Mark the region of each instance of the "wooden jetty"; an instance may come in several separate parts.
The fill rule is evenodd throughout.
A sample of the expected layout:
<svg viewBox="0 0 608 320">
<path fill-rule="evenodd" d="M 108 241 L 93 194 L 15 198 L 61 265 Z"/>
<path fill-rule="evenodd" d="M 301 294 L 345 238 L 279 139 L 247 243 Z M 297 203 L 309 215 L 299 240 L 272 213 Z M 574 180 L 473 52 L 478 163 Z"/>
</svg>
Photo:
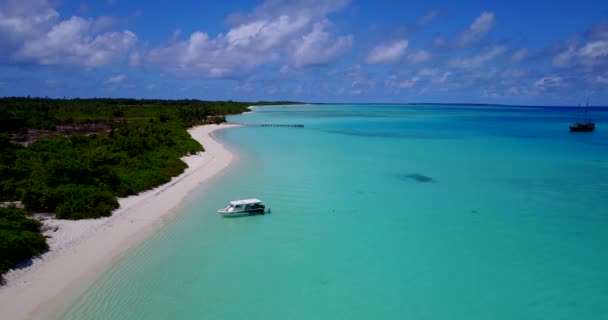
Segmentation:
<svg viewBox="0 0 608 320">
<path fill-rule="evenodd" d="M 302 128 L 305 126 L 302 124 L 254 124 L 236 123 L 230 123 L 233 124 L 237 124 L 245 126 L 267 127 L 289 127 Z"/>
<path fill-rule="evenodd" d="M 269 127 L 298 127 L 300 128 L 305 126 L 302 124 L 258 124 L 254 126 Z"/>
</svg>

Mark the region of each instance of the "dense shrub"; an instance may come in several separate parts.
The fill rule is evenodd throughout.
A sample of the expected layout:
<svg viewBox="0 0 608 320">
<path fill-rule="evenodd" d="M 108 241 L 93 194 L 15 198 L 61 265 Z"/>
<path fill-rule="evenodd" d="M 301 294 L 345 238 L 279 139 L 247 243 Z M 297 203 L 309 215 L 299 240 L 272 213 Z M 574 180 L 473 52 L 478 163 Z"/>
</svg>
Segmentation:
<svg viewBox="0 0 608 320">
<path fill-rule="evenodd" d="M 38 221 L 26 218 L 20 210 L 12 208 L 0 208 L 0 276 L 10 269 L 15 267 L 19 263 L 25 260 L 39 255 L 48 250 L 48 246 L 44 237 L 39 233 L 41 225 Z"/>
<path fill-rule="evenodd" d="M 118 205 L 115 196 L 128 196 L 154 187 L 167 182 L 184 171 L 187 166 L 180 158 L 185 155 L 202 151 L 202 146 L 190 137 L 185 128 L 177 122 L 153 123 L 140 121 L 121 124 L 114 129 L 113 137 L 74 135 L 70 137 L 56 137 L 37 141 L 28 147 L 13 153 L 12 158 L 0 163 L 0 175 L 6 176 L 7 180 L 1 184 L 5 191 L 0 189 L 0 198 L 21 200 L 28 210 L 48 212 L 55 212 L 59 218 L 72 219 L 91 218 L 109 215 Z"/>
<path fill-rule="evenodd" d="M 115 196 L 111 192 L 93 186 L 81 185 L 62 185 L 55 191 L 60 195 L 61 199 L 60 203 L 56 208 L 55 212 L 58 218 L 63 219 L 76 219 L 95 218 L 103 216 L 109 216 L 114 209 L 118 208 L 119 205 Z"/>
<path fill-rule="evenodd" d="M 10 136 L 7 134 L 0 133 L 0 201 L 13 199 L 17 197 L 17 186 L 15 180 L 20 180 L 24 177 L 16 172 L 15 162 L 17 158 L 17 153 L 22 147 L 18 145 L 10 143 Z"/>
<path fill-rule="evenodd" d="M 226 120 L 224 116 L 215 116 L 213 119 L 213 123 L 218 124 L 220 124 L 226 122 Z"/>
</svg>

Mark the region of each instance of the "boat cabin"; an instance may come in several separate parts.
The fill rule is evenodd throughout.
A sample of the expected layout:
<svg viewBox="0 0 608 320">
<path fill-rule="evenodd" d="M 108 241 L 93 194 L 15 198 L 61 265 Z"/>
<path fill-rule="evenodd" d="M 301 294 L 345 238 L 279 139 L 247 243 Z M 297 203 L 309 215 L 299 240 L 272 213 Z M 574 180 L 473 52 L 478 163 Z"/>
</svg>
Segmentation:
<svg viewBox="0 0 608 320">
<path fill-rule="evenodd" d="M 225 216 L 251 215 L 256 214 L 265 214 L 265 206 L 260 199 L 251 198 L 253 199 L 249 199 L 230 201 L 228 207 L 218 210 L 218 214 L 219 213 Z"/>
<path fill-rule="evenodd" d="M 246 200 L 241 200 L 231 201 L 229 207 L 229 208 L 233 208 L 236 211 L 244 211 L 253 209 L 257 209 L 263 207 L 262 202 L 261 200 L 257 199 L 244 199 Z"/>
</svg>

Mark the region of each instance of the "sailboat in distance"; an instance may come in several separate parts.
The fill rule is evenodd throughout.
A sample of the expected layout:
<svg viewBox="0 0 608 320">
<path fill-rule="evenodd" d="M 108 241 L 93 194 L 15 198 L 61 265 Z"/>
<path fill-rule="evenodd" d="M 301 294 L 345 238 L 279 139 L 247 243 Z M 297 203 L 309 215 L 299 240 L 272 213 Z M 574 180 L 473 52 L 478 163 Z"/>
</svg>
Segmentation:
<svg viewBox="0 0 608 320">
<path fill-rule="evenodd" d="M 576 123 L 569 126 L 570 132 L 593 132 L 595 128 L 595 124 L 590 118 L 588 114 L 589 97 L 587 97 L 587 102 L 584 113 L 584 117 L 583 121 L 580 121 L 577 116 L 577 121 Z M 577 115 L 580 110 L 580 105 L 578 110 L 577 108 Z"/>
</svg>

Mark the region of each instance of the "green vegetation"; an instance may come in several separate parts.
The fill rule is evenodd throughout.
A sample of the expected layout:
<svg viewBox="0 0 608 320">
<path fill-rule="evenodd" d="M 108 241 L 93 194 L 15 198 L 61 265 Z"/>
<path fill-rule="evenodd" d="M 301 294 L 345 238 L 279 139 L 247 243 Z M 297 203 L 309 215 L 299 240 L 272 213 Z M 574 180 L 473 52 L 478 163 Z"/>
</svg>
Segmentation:
<svg viewBox="0 0 608 320">
<path fill-rule="evenodd" d="M 117 198 L 135 194 L 165 183 L 183 172 L 187 166 L 180 158 L 204 150 L 187 132 L 188 127 L 205 123 L 223 123 L 226 115 L 247 112 L 247 107 L 256 103 L 232 102 L 211 102 L 195 100 L 82 99 L 14 98 L 0 98 L 0 201 L 21 201 L 27 211 L 55 213 L 58 218 L 67 219 L 97 218 L 110 215 L 118 206 Z M 20 262 L 40 254 L 48 248 L 44 237 L 39 233 L 40 223 L 26 218 L 19 209 L 0 208 L 0 275 Z"/>
<path fill-rule="evenodd" d="M 183 172 L 187 165 L 179 159 L 184 155 L 198 152 L 203 150 L 202 146 L 188 135 L 184 127 L 174 122 L 157 123 L 156 121 L 121 123 L 112 128 L 109 133 L 103 134 L 60 136 L 36 141 L 26 148 L 6 141 L 8 136 L 0 137 L 0 152 L 4 155 L 0 160 L 0 200 L 20 200 L 29 211 L 55 212 L 58 218 L 69 219 L 94 218 L 108 215 L 119 206 L 115 196 L 128 196 L 167 182 L 173 177 Z"/>
<path fill-rule="evenodd" d="M 0 281 L 3 274 L 10 269 L 15 267 L 21 262 L 25 260 L 39 255 L 48 250 L 48 246 L 44 237 L 39 233 L 41 225 L 38 221 L 26 218 L 20 210 L 12 208 L 0 208 Z"/>
<path fill-rule="evenodd" d="M 203 147 L 189 136 L 186 129 L 191 126 L 204 123 L 220 123 L 225 121 L 225 115 L 244 112 L 253 103 L 233 102 L 210 102 L 195 100 L 83 99 L 1 98 L 0 103 L 0 201 L 21 201 L 27 210 L 39 212 L 54 212 L 58 218 L 69 219 L 93 218 L 110 215 L 118 206 L 116 198 L 135 194 L 165 183 L 173 177 L 182 173 L 187 166 L 180 158 L 185 155 L 203 151 Z M 17 144 L 12 140 L 29 142 L 28 147 Z"/>
<path fill-rule="evenodd" d="M 136 99 L 59 99 L 37 98 L 0 98 L 0 131 L 17 132 L 25 128 L 44 129 L 54 130 L 60 125 L 83 124 L 94 122 L 111 122 L 119 120 L 128 121 L 147 120 L 156 118 L 162 120 L 170 118 L 180 121 L 183 125 L 188 126 L 204 123 L 209 115 L 213 116 L 240 113 L 246 111 L 248 106 L 256 104 L 230 101 L 218 102 L 211 102 L 196 100 L 158 100 Z"/>
<path fill-rule="evenodd" d="M 248 111 L 247 107 L 254 105 L 293 104 L 293 102 L 255 102 L 257 103 L 228 101 L 174 100 L 128 99 L 59 99 L 8 97 L 0 99 L 0 131 L 15 133 L 26 128 L 54 130 L 60 125 L 83 124 L 98 122 L 131 121 L 157 119 L 163 120 L 169 118 L 178 121 L 183 125 L 188 127 L 194 125 L 205 123 L 208 116 L 218 116 L 222 117 L 229 114 L 236 114 Z"/>
<path fill-rule="evenodd" d="M 119 206 L 115 196 L 128 196 L 167 182 L 184 171 L 186 164 L 180 160 L 182 156 L 204 150 L 202 146 L 190 137 L 183 126 L 178 123 L 167 120 L 164 124 L 156 120 L 117 123 L 109 133 L 103 134 L 60 136 L 39 140 L 25 147 L 9 142 L 7 134 L 0 135 L 0 200 L 20 200 L 28 210 L 42 212 L 55 212 L 58 218 L 70 219 L 93 218 L 110 215 L 111 211 Z"/>
</svg>

